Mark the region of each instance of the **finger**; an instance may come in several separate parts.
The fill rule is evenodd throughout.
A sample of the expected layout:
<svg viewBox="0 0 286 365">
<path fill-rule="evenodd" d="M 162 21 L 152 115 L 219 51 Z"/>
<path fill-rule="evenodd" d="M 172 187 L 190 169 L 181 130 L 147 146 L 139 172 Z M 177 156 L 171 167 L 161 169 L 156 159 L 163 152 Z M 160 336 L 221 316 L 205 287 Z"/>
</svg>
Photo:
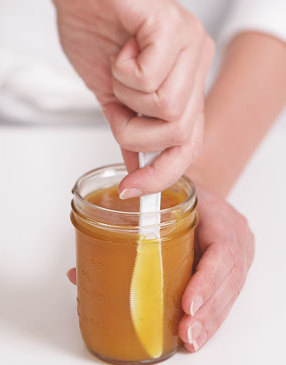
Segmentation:
<svg viewBox="0 0 286 365">
<path fill-rule="evenodd" d="M 192 153 L 182 146 L 168 148 L 164 151 L 149 165 L 142 168 L 138 169 L 124 178 L 119 185 L 119 192 L 133 188 L 141 191 L 141 195 L 149 194 L 161 191 L 168 187 L 180 178 L 188 165 L 187 161 L 188 157 L 187 155 Z"/>
<path fill-rule="evenodd" d="M 234 267 L 235 263 L 234 259 L 226 245 L 218 244 L 215 243 L 210 245 L 204 253 L 201 260 L 198 265 L 195 273 L 189 282 L 182 297 L 182 306 L 185 313 L 194 316 L 199 309 L 214 295 L 222 283 Z"/>
<path fill-rule="evenodd" d="M 67 274 L 68 278 L 70 281 L 72 283 L 76 285 L 76 270 L 77 269 L 73 268 L 69 270 L 68 270 Z"/>
<path fill-rule="evenodd" d="M 224 307 L 218 315 L 214 318 L 210 319 L 208 327 L 206 328 L 202 325 L 200 321 L 193 318 L 189 316 L 184 317 L 181 322 L 179 327 L 180 337 L 184 337 L 184 347 L 190 352 L 196 352 L 204 346 L 208 340 L 210 340 L 226 319 L 236 299 L 235 295 Z M 186 329 L 182 328 L 186 325 Z M 183 330 L 184 336 L 182 333 Z"/>
<path fill-rule="evenodd" d="M 203 87 L 200 74 L 199 72 L 195 82 L 196 87 L 185 111 L 181 119 L 176 122 L 167 122 L 160 119 L 150 118 L 139 116 L 131 110 L 119 103 L 110 103 L 105 105 L 103 111 L 111 127 L 113 133 L 117 141 L 124 150 L 139 152 L 151 152 L 165 149 L 169 147 L 185 144 L 190 144 L 194 148 L 192 156 L 197 156 L 198 152 L 196 147 L 202 143 L 203 117 L 202 111 L 203 109 Z M 188 162 L 191 163 L 193 159 L 189 158 Z"/>
<path fill-rule="evenodd" d="M 158 89 L 171 70 L 182 47 L 181 42 L 177 40 L 177 35 L 171 32 L 172 28 L 164 26 L 160 27 L 157 23 L 156 30 L 152 27 L 145 25 L 140 29 L 137 35 L 129 40 L 122 49 L 117 57 L 114 61 L 112 67 L 112 74 L 114 78 L 131 88 L 145 92 L 153 92 Z M 172 47 L 172 52 L 169 51 Z"/>
<path fill-rule="evenodd" d="M 203 116 L 201 115 L 198 121 L 195 125 L 193 136 L 191 143 L 180 146 L 171 147 L 166 149 L 149 165 L 143 168 L 137 169 L 124 178 L 119 185 L 118 189 L 120 193 L 127 190 L 132 189 L 127 195 L 128 197 L 132 197 L 131 191 L 136 192 L 135 196 L 142 195 L 156 193 L 165 189 L 174 183 L 183 175 L 190 164 L 197 156 L 199 150 L 200 150 L 202 142 Z"/>
<path fill-rule="evenodd" d="M 147 93 L 135 90 L 126 86 L 122 83 L 115 79 L 113 79 L 113 91 L 116 96 L 122 103 L 138 113 L 170 121 L 178 120 L 182 115 L 189 101 L 194 85 L 194 77 L 197 66 L 198 53 L 193 51 L 190 47 L 181 51 L 176 64 L 158 90 L 152 93 Z"/>
<path fill-rule="evenodd" d="M 170 121 L 178 120 L 181 117 L 192 97 L 191 103 L 196 105 L 198 97 L 204 95 L 204 87 L 206 76 L 208 72 L 213 55 L 214 48 L 212 40 L 206 36 L 200 48 L 195 52 L 193 48 L 187 47 L 181 51 L 173 69 L 157 91 L 151 93 L 141 92 L 128 87 L 118 80 L 113 79 L 113 90 L 116 96 L 122 103 L 138 113 Z M 195 92 L 195 95 L 191 95 Z"/>
<path fill-rule="evenodd" d="M 235 266 L 231 271 L 215 293 L 197 312 L 194 317 L 186 315 L 181 321 L 179 328 L 179 333 L 183 342 L 190 344 L 196 342 L 197 338 L 200 344 L 194 346 L 195 348 L 201 346 L 202 340 L 201 336 L 203 335 L 205 341 L 213 336 L 214 334 L 219 328 L 225 319 L 233 303 L 238 296 L 246 278 L 246 272 L 239 266 Z"/>
<path fill-rule="evenodd" d="M 129 151 L 124 149 L 121 149 L 122 154 L 128 173 L 131 173 L 137 169 L 138 169 L 139 165 L 138 153 L 136 152 Z"/>
<path fill-rule="evenodd" d="M 121 147 L 125 150 L 137 152 L 151 152 L 161 150 L 173 146 L 179 145 L 186 140 L 186 135 L 189 135 L 188 128 L 192 128 L 185 121 L 186 127 L 181 125 L 179 127 L 177 124 L 163 121 L 159 119 L 149 118 L 138 116 L 129 109 L 118 103 L 111 103 L 104 106 L 104 113 L 109 122 L 114 136 Z"/>
<path fill-rule="evenodd" d="M 204 49 L 200 69 L 196 74 L 193 92 L 189 101 L 188 105 L 179 121 L 171 123 L 167 123 L 159 119 L 139 117 L 133 111 L 118 103 L 112 103 L 105 105 L 104 112 L 111 126 L 114 136 L 123 149 L 138 152 L 151 152 L 159 150 L 163 150 L 169 147 L 181 145 L 187 143 L 194 144 L 192 133 L 195 122 L 203 108 L 203 102 L 204 86 L 206 74 L 206 70 L 209 65 L 208 53 L 205 46 Z"/>
</svg>

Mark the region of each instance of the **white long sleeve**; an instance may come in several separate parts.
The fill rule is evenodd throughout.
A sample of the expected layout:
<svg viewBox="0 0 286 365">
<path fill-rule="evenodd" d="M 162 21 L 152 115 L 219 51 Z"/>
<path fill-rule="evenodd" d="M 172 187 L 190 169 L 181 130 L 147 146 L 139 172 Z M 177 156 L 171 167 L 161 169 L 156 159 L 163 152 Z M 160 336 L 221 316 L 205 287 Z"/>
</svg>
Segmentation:
<svg viewBox="0 0 286 365">
<path fill-rule="evenodd" d="M 235 35 L 245 31 L 257 31 L 266 33 L 274 36 L 286 42 L 286 0 L 235 0 L 232 4 L 229 14 L 221 30 L 219 38 L 219 43 L 224 44 L 228 43 Z"/>
</svg>

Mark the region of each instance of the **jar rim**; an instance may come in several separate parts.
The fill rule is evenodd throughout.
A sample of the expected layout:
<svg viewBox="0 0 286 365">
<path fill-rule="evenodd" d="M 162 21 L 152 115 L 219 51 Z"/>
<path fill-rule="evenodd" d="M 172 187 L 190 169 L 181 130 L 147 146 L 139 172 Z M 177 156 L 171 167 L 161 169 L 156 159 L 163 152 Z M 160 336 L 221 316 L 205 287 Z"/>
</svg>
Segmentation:
<svg viewBox="0 0 286 365">
<path fill-rule="evenodd" d="M 87 172 L 79 177 L 76 182 L 72 190 L 72 192 L 76 199 L 77 199 L 91 209 L 95 209 L 106 213 L 110 213 L 123 215 L 127 215 L 137 217 L 142 216 L 142 214 L 147 215 L 156 213 L 165 214 L 177 209 L 183 210 L 194 209 L 197 203 L 196 190 L 194 184 L 187 176 L 183 175 L 179 180 L 183 180 L 190 186 L 191 192 L 184 201 L 174 206 L 164 209 L 160 209 L 160 211 L 156 212 L 140 213 L 140 211 L 136 212 L 123 211 L 106 208 L 100 206 L 89 202 L 80 192 L 80 188 L 82 183 L 87 179 L 100 174 L 100 173 L 111 169 L 115 171 L 121 170 L 122 171 L 126 170 L 126 166 L 122 163 L 117 163 L 113 164 L 108 164 L 94 169 Z"/>
</svg>

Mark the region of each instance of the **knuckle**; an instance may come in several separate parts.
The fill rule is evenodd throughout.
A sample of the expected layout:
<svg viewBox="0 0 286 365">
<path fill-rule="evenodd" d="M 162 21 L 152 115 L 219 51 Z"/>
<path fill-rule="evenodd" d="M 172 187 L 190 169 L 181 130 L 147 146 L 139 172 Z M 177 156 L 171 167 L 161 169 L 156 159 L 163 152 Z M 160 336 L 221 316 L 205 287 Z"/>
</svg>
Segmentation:
<svg viewBox="0 0 286 365">
<path fill-rule="evenodd" d="M 112 63 L 111 68 L 112 75 L 116 80 L 119 79 L 119 81 L 122 77 L 122 74 L 121 76 L 123 65 L 122 67 L 122 62 L 118 56 Z"/>
<path fill-rule="evenodd" d="M 247 218 L 243 215 L 239 213 L 240 224 L 244 227 L 246 227 L 244 228 L 248 227 L 248 222 Z"/>
<path fill-rule="evenodd" d="M 192 26 L 194 30 L 197 35 L 204 35 L 206 33 L 205 30 L 204 25 L 202 23 L 197 17 L 193 16 L 192 17 Z"/>
<path fill-rule="evenodd" d="M 209 304 L 206 309 L 208 318 L 212 318 L 213 326 L 217 328 L 217 327 L 219 324 L 219 307 L 213 304 Z"/>
<path fill-rule="evenodd" d="M 114 130 L 113 131 L 114 136 L 116 140 L 121 147 L 125 149 L 130 149 L 130 147 L 128 141 L 127 135 L 125 129 L 121 127 L 122 128 L 117 128 Z"/>
<path fill-rule="evenodd" d="M 157 90 L 159 85 L 158 84 L 156 81 L 155 75 L 153 78 L 151 74 L 147 74 L 146 70 L 143 69 L 142 66 L 138 76 L 138 85 L 140 90 L 146 93 L 153 93 Z"/>
<path fill-rule="evenodd" d="M 149 165 L 148 165 L 144 167 L 146 175 L 150 179 L 154 179 L 155 176 L 155 179 L 158 175 L 158 171 L 156 169 L 156 165 L 151 165 L 153 164 Z"/>
<path fill-rule="evenodd" d="M 236 213 L 236 219 L 235 221 L 238 228 L 243 232 L 250 231 L 248 220 L 246 217 L 237 211 L 235 211 Z"/>
<path fill-rule="evenodd" d="M 149 70 L 142 65 L 138 64 L 138 67 L 132 67 L 131 69 L 127 67 L 125 63 L 119 58 L 114 61 L 112 68 L 112 76 L 117 80 L 125 84 L 127 79 L 131 79 L 136 80 L 136 89 L 146 93 L 151 93 L 155 92 L 158 88 L 157 75 L 156 73 Z"/>
<path fill-rule="evenodd" d="M 178 101 L 172 101 L 176 99 L 177 98 L 173 98 L 163 95 L 164 94 L 159 94 L 157 98 L 156 105 L 156 107 L 161 117 L 162 118 L 169 121 L 174 121 L 179 119 L 182 114 L 182 107 Z"/>
<path fill-rule="evenodd" d="M 120 131 L 122 130 L 116 130 L 114 131 L 113 132 L 114 136 L 116 140 L 121 147 L 123 147 L 125 138 L 124 139 L 124 134 Z"/>
<path fill-rule="evenodd" d="M 189 133 L 186 129 L 182 122 L 177 122 L 179 123 L 174 123 L 172 136 L 173 144 L 176 145 L 183 145 L 187 143 L 189 139 Z"/>
</svg>

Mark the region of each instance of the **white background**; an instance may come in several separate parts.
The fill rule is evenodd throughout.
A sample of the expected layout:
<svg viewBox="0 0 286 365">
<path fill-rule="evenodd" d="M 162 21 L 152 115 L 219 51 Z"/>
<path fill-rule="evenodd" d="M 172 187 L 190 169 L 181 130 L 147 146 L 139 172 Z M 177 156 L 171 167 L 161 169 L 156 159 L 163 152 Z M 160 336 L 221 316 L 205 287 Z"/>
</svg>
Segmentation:
<svg viewBox="0 0 286 365">
<path fill-rule="evenodd" d="M 79 333 L 76 310 L 76 288 L 67 281 L 65 273 L 75 263 L 74 231 L 69 219 L 72 185 L 81 174 L 100 165 L 121 161 L 120 152 L 108 128 L 101 120 L 95 126 L 47 127 L 31 127 L 1 126 L 0 131 L 0 157 L 1 161 L 0 202 L 0 363 L 9 365 L 37 364 L 63 364 L 75 365 L 101 363 L 86 350 Z M 286 127 L 284 118 L 272 131 L 257 152 L 231 195 L 231 202 L 247 216 L 257 239 L 256 258 L 244 290 L 233 309 L 229 318 L 213 339 L 197 354 L 178 353 L 165 364 L 220 365 L 285 364 L 286 290 L 286 240 L 285 236 L 286 222 L 285 210 L 286 204 Z"/>
<path fill-rule="evenodd" d="M 60 51 L 50 0 L 1 0 L 0 25 L 0 114 L 21 122 L 28 120 L 42 126 L 19 126 L 6 124 L 0 127 L 0 230 L 0 363 L 7 365 L 33 364 L 76 365 L 101 363 L 86 350 L 79 334 L 76 310 L 76 289 L 66 280 L 65 272 L 75 263 L 74 231 L 69 219 L 72 185 L 81 174 L 100 165 L 121 161 L 121 155 L 107 127 L 99 120 L 95 126 L 88 125 L 67 127 L 71 122 L 78 121 L 80 115 L 90 104 L 91 112 L 80 120 L 93 119 L 94 100 L 83 87 L 79 90 L 77 81 L 70 78 L 67 62 Z M 235 188 L 229 200 L 246 215 L 256 236 L 256 258 L 245 287 L 226 322 L 213 339 L 197 354 L 178 353 L 165 364 L 220 365 L 286 365 L 285 343 L 286 313 L 286 213 L 286 115 L 273 130 L 259 149 Z M 223 23 L 225 19 L 221 17 L 220 2 L 185 0 L 192 7 L 198 7 L 198 15 L 208 23 Z M 63 107 L 67 104 L 75 110 L 70 114 L 61 113 L 56 117 L 52 110 Z M 47 120 L 56 122 L 65 120 L 66 126 L 50 127 L 43 125 Z M 210 24 L 210 28 L 216 28 L 216 24 Z M 74 113 L 78 107 L 80 113 Z"/>
</svg>

